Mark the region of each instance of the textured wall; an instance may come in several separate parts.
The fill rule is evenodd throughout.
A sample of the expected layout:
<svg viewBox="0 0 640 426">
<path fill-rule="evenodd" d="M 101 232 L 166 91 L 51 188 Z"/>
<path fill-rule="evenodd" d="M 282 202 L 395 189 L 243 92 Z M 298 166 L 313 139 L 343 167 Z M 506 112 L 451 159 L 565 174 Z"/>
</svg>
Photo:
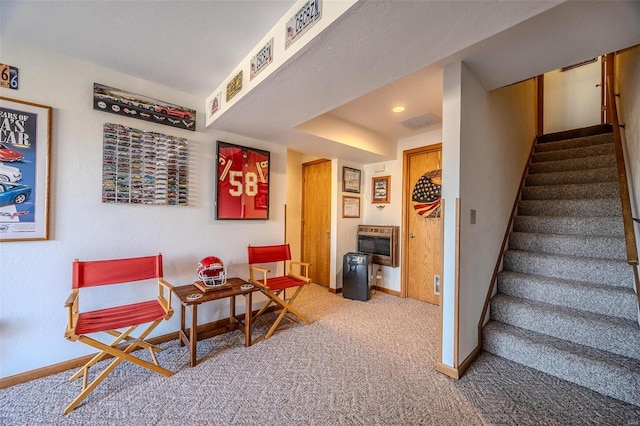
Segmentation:
<svg viewBox="0 0 640 426">
<path fill-rule="evenodd" d="M 92 109 L 93 81 L 196 109 L 200 108 L 200 100 L 174 90 L 14 42 L 2 42 L 2 61 L 20 68 L 20 91 L 0 89 L 1 96 L 53 106 L 50 188 L 50 239 L 46 241 L 1 243 L 0 256 L 0 377 L 5 377 L 81 356 L 93 351 L 86 346 L 65 340 L 66 312 L 63 305 L 70 291 L 71 262 L 74 258 L 96 259 L 154 254 L 159 251 L 164 254 L 166 278 L 177 285 L 189 283 L 196 279 L 195 269 L 199 259 L 208 255 L 220 256 L 232 275 L 247 277 L 246 248 L 248 243 L 257 244 L 283 240 L 285 191 L 277 188 L 285 188 L 286 151 L 284 147 L 232 135 L 203 131 L 204 116 L 198 114 L 198 131 L 193 132 L 103 113 Z M 190 206 L 153 206 L 101 204 L 102 127 L 104 122 L 114 122 L 190 139 Z M 215 143 L 218 139 L 271 151 L 271 219 L 267 221 L 215 221 L 213 211 L 215 171 Z M 115 297 L 100 290 L 88 292 L 82 304 L 87 308 L 108 296 L 113 302 L 138 300 L 154 294 L 143 293 L 129 286 L 123 286 Z M 216 320 L 228 314 L 228 301 L 211 303 L 199 312 L 201 322 Z M 179 311 L 170 321 L 162 324 L 153 334 L 158 335 L 177 330 L 179 326 Z M 244 301 L 238 298 L 238 311 L 243 312 Z M 173 307 L 179 310 L 179 304 L 174 301 Z"/>
</svg>

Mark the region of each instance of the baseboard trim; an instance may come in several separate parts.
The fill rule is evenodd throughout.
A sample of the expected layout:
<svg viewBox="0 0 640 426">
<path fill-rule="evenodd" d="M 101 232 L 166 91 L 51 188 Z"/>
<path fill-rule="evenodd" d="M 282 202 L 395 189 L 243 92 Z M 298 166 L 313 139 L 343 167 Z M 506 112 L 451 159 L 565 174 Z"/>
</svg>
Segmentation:
<svg viewBox="0 0 640 426">
<path fill-rule="evenodd" d="M 7 388 L 16 385 L 81 367 L 94 357 L 96 353 L 69 360 L 3 378 L 0 379 L 0 389 Z M 204 324 L 198 326 L 198 333 L 209 332 L 213 336 L 237 329 L 237 323 L 230 325 L 228 318 L 227 318 Z M 154 345 L 158 345 L 169 341 L 178 339 L 178 331 L 147 339 L 148 342 Z M 282 308 L 273 306 L 266 310 L 266 312 L 271 312 Z M 236 316 L 239 320 L 244 320 L 244 314 Z M 112 358 L 108 354 L 104 359 Z M 255 310 L 252 314 L 256 314 L 259 310 Z"/>
<path fill-rule="evenodd" d="M 389 294 L 394 296 L 401 297 L 401 293 L 399 291 L 393 290 L 383 287 L 375 286 L 370 287 L 374 290 Z"/>
<path fill-rule="evenodd" d="M 459 366 L 458 369 L 459 376 L 462 377 L 470 366 L 476 359 L 480 354 L 482 351 L 482 346 L 479 344 L 467 357 Z"/>
<path fill-rule="evenodd" d="M 479 344 L 456 369 L 456 367 L 451 367 L 440 362 L 436 363 L 436 370 L 440 373 L 450 377 L 457 380 L 462 377 L 471 364 L 472 364 L 482 351 L 482 348 Z"/>
<path fill-rule="evenodd" d="M 334 294 L 342 293 L 342 288 L 334 289 L 336 288 L 329 288 L 329 291 Z"/>
<path fill-rule="evenodd" d="M 440 362 L 439 361 L 436 365 L 436 370 L 440 373 L 450 377 L 456 380 L 460 378 L 458 369 L 449 366 Z"/>
</svg>

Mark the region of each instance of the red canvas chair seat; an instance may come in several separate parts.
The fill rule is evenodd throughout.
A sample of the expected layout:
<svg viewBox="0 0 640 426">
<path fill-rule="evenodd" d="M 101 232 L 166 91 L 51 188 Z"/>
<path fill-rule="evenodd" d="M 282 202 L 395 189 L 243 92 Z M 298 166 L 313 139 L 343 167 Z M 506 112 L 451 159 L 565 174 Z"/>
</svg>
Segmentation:
<svg viewBox="0 0 640 426">
<path fill-rule="evenodd" d="M 79 314 L 77 324 L 75 330 L 77 334 L 88 334 L 103 331 L 138 325 L 163 319 L 167 314 L 161 304 L 156 300 L 103 309 L 93 311 Z"/>
<path fill-rule="evenodd" d="M 152 256 L 121 259 L 73 262 L 72 281 L 72 292 L 64 306 L 68 308 L 68 324 L 64 336 L 69 340 L 82 342 L 101 351 L 97 354 L 70 378 L 71 381 L 83 376 L 82 392 L 63 410 L 65 414 L 75 409 L 98 384 L 121 362 L 125 360 L 167 376 L 172 376 L 172 372 L 160 366 L 155 355 L 160 349 L 144 340 L 161 321 L 168 319 L 172 316 L 171 293 L 173 286 L 164 280 L 163 275 L 162 254 Z M 157 282 L 158 296 L 152 300 L 117 306 L 110 306 L 87 312 L 80 312 L 79 302 L 80 298 L 80 290 L 86 287 L 111 285 L 125 283 L 134 283 L 138 285 L 149 285 L 152 278 Z M 88 384 L 89 369 L 108 355 L 113 356 L 114 360 Z M 110 344 L 106 344 L 88 335 L 102 331 L 116 338 Z M 153 362 L 149 362 L 130 354 L 138 348 L 148 349 Z M 149 324 L 137 337 L 131 334 L 142 324 Z"/>
<path fill-rule="evenodd" d="M 292 306 L 303 287 L 312 281 L 308 276 L 309 263 L 295 261 L 291 261 L 290 247 L 289 244 L 260 246 L 248 246 L 248 261 L 250 269 L 250 282 L 257 286 L 263 294 L 270 300 L 257 312 L 256 317 L 260 316 L 273 303 L 283 308 L 281 312 L 265 336 L 265 340 L 271 336 L 286 314 L 290 313 L 307 324 L 311 323 L 305 316 Z M 279 262 L 284 262 L 284 275 L 270 277 L 270 270 L 261 265 Z M 291 272 L 292 265 L 299 265 L 301 274 L 295 274 Z M 286 291 L 290 288 L 297 288 L 292 297 L 286 298 Z"/>
</svg>

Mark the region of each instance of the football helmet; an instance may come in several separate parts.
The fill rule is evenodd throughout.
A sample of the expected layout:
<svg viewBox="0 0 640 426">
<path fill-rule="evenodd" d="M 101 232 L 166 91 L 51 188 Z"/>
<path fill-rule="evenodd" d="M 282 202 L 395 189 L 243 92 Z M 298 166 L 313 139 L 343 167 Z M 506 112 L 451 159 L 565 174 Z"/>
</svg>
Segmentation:
<svg viewBox="0 0 640 426">
<path fill-rule="evenodd" d="M 199 279 L 208 287 L 214 287 L 226 284 L 226 271 L 223 262 L 217 257 L 211 255 L 200 260 L 197 270 Z"/>
</svg>

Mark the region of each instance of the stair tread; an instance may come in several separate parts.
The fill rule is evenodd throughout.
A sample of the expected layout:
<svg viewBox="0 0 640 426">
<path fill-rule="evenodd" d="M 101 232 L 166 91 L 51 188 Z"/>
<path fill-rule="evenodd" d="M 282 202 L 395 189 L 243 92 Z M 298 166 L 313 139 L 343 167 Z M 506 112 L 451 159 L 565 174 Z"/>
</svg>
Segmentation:
<svg viewBox="0 0 640 426">
<path fill-rule="evenodd" d="M 637 319 L 637 298 L 634 290 L 626 287 L 605 286 L 597 283 L 592 283 L 570 279 L 547 277 L 540 275 L 509 271 L 501 271 L 497 277 L 497 294 L 504 294 L 513 297 L 547 303 L 572 309 L 623 318 L 634 321 Z"/>
<path fill-rule="evenodd" d="M 532 156 L 532 162 L 534 163 L 550 161 L 559 161 L 571 159 L 582 158 L 604 155 L 615 155 L 613 140 L 612 142 L 583 146 L 568 146 L 560 149 L 534 152 Z"/>
<path fill-rule="evenodd" d="M 511 325 L 497 321 L 489 321 L 485 327 L 486 332 L 498 331 L 518 336 L 542 345 L 549 346 L 562 351 L 570 353 L 575 356 L 595 360 L 626 369 L 635 374 L 640 375 L 640 360 L 627 357 L 562 339 Z"/>
<path fill-rule="evenodd" d="M 617 168 L 613 167 L 601 167 L 599 168 L 577 170 L 541 172 L 528 174 L 526 180 L 526 186 L 532 187 L 553 184 L 547 182 L 562 181 L 565 183 L 581 183 L 604 182 L 617 181 Z"/>
<path fill-rule="evenodd" d="M 548 303 L 514 297 L 498 293 L 491 301 L 490 318 L 504 323 L 542 333 L 561 339 L 624 356 L 640 360 L 640 329 L 636 321 L 628 319 L 590 312 L 580 311 L 562 306 L 553 305 Z"/>
<path fill-rule="evenodd" d="M 625 240 L 623 236 L 596 236 L 573 234 L 574 235 L 537 232 L 519 232 L 515 231 L 510 234 L 509 241 L 509 248 L 524 251 L 530 251 L 554 254 L 564 254 L 579 257 L 590 255 L 595 258 L 604 259 L 626 260 Z"/>
<path fill-rule="evenodd" d="M 514 253 L 518 255 L 528 255 L 547 258 L 552 259 L 562 258 L 566 258 L 566 260 L 575 260 L 596 263 L 608 264 L 613 263 L 617 263 L 621 266 L 630 266 L 623 260 L 580 256 L 564 255 L 554 254 L 536 251 L 515 250 L 509 249 L 504 252 L 506 253 Z"/>
<path fill-rule="evenodd" d="M 590 312 L 578 310 L 529 299 L 519 298 L 503 294 L 496 294 L 492 300 L 498 303 L 509 303 L 529 306 L 534 308 L 539 311 L 549 313 L 553 312 L 563 316 L 575 317 L 585 321 L 601 323 L 610 325 L 619 328 L 630 330 L 635 334 L 637 334 L 640 342 L 640 328 L 636 322 L 632 320 L 621 318 Z"/>
<path fill-rule="evenodd" d="M 593 289 L 599 291 L 605 291 L 611 293 L 616 293 L 626 295 L 633 295 L 635 298 L 635 293 L 633 289 L 625 287 L 615 287 L 577 280 L 573 280 L 562 278 L 557 278 L 540 275 L 523 273 L 514 271 L 502 271 L 498 274 L 516 278 L 536 280 L 548 284 L 556 286 L 567 286 L 579 288 Z"/>
<path fill-rule="evenodd" d="M 539 233 L 541 228 L 551 229 L 554 233 L 562 235 L 582 235 L 605 236 L 617 236 L 624 237 L 624 230 L 622 218 L 618 216 L 559 216 L 537 215 L 519 215 L 515 217 L 514 230 L 522 232 L 531 232 L 529 231 L 520 231 L 521 228 L 528 229 L 536 229 Z M 585 233 L 580 234 L 578 230 Z"/>
</svg>

